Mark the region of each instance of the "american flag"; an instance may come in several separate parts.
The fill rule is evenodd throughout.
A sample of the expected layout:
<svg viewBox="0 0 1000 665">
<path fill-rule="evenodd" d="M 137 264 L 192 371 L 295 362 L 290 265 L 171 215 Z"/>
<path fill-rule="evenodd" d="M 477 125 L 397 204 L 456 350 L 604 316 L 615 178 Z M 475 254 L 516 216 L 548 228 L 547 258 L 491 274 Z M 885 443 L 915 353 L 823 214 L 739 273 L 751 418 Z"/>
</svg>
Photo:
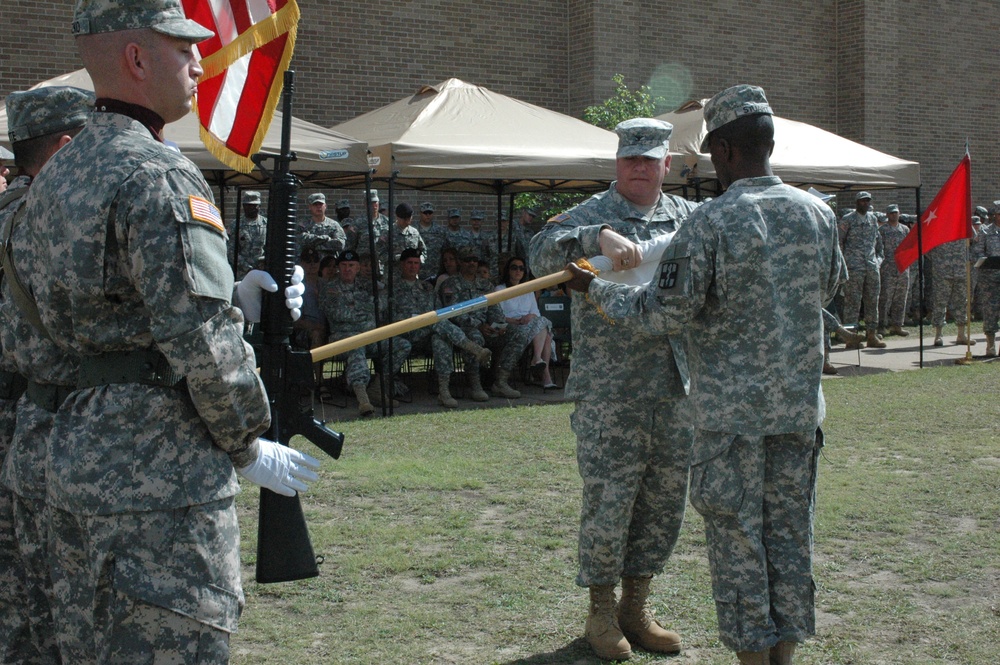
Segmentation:
<svg viewBox="0 0 1000 665">
<path fill-rule="evenodd" d="M 196 104 L 203 142 L 218 159 L 238 171 L 248 173 L 255 168 L 250 156 L 259 151 L 279 100 L 284 74 L 292 57 L 300 12 L 295 0 L 181 0 L 186 16 L 214 32 L 216 36 L 197 45 L 205 73 L 199 81 Z"/>
</svg>

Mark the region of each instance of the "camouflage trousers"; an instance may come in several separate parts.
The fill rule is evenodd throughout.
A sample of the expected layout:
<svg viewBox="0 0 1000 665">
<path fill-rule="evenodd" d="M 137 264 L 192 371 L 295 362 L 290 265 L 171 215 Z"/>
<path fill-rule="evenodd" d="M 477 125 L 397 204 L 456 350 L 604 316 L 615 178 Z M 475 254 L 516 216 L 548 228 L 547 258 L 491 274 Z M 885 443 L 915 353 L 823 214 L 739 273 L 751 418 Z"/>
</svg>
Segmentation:
<svg viewBox="0 0 1000 665">
<path fill-rule="evenodd" d="M 979 280 L 980 305 L 983 319 L 983 332 L 987 334 L 995 334 L 998 329 L 998 319 L 1000 319 L 1000 270 L 982 270 Z"/>
<path fill-rule="evenodd" d="M 859 322 L 859 315 L 860 309 L 863 303 L 865 320 L 868 328 L 874 331 L 877 326 L 877 320 L 879 313 L 880 276 L 877 269 L 869 266 L 865 269 L 849 270 L 849 278 L 844 287 L 843 317 L 842 321 L 848 324 L 855 324 Z"/>
<path fill-rule="evenodd" d="M 812 574 L 813 528 L 818 455 L 822 444 L 822 432 L 818 430 L 771 436 L 750 436 L 695 430 L 691 478 L 691 503 L 705 519 L 706 539 L 721 642 L 734 651 L 762 651 L 781 641 L 801 642 L 815 633 L 814 584 Z"/>
<path fill-rule="evenodd" d="M 581 586 L 617 584 L 621 577 L 647 577 L 662 571 L 676 543 L 685 511 L 692 432 L 685 411 L 685 398 L 680 396 L 652 403 L 633 401 L 579 401 L 571 418 L 572 428 L 577 438 L 577 460 L 583 483 L 581 522 L 579 536 L 579 570 L 576 582 Z"/>
<path fill-rule="evenodd" d="M 552 325 L 548 319 L 537 316 L 526 324 L 508 324 L 505 335 L 506 340 L 500 352 L 497 366 L 501 369 L 510 371 L 515 367 L 522 354 L 538 333 L 546 330 L 551 331 Z"/>
<path fill-rule="evenodd" d="M 957 325 L 965 325 L 967 321 L 967 280 L 965 276 L 958 278 L 947 278 L 938 275 L 934 281 L 932 307 L 932 324 L 937 327 L 945 326 L 946 312 L 950 311 Z"/>
<path fill-rule="evenodd" d="M 878 328 L 887 328 L 891 326 L 903 326 L 907 300 L 910 286 L 909 279 L 909 270 L 900 275 L 894 266 L 889 266 L 889 268 L 882 271 L 880 278 L 879 313 L 879 319 Z"/>
<path fill-rule="evenodd" d="M 449 321 L 440 321 L 431 328 L 435 334 L 432 341 L 434 356 L 435 371 L 440 376 L 448 376 L 455 371 L 454 362 L 454 347 L 458 346 L 464 339 L 468 339 L 481 346 L 485 344 L 482 333 L 475 327 L 460 327 Z M 478 373 L 480 369 L 480 362 L 468 352 L 463 350 L 462 355 L 466 373 Z"/>
<path fill-rule="evenodd" d="M 239 554 L 239 529 L 233 496 L 219 501 L 172 510 L 102 515 L 76 515 L 54 508 L 49 509 L 50 557 L 55 602 L 53 608 L 63 662 L 83 665 L 148 663 L 221 664 L 229 662 L 229 635 L 234 632 L 243 603 Z"/>
<path fill-rule="evenodd" d="M 381 366 L 382 371 L 388 371 L 390 360 L 393 371 L 397 373 L 411 352 L 411 344 L 405 337 L 394 337 L 392 341 L 392 354 L 390 359 L 388 339 L 334 356 L 334 360 L 343 360 L 345 364 L 345 374 L 348 385 L 352 386 L 359 385 L 367 386 L 372 377 L 367 358 L 378 358 Z M 345 335 L 337 338 L 331 336 L 330 341 L 332 342 L 352 335 Z"/>
</svg>

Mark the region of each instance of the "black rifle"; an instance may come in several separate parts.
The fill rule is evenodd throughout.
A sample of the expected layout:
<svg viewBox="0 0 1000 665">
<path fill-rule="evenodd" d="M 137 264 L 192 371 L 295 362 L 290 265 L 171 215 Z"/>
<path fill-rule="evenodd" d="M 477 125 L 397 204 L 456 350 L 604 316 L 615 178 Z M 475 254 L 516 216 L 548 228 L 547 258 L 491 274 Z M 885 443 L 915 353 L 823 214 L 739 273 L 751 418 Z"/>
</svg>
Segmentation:
<svg viewBox="0 0 1000 665">
<path fill-rule="evenodd" d="M 274 167 L 271 174 L 266 245 L 266 269 L 280 285 L 277 294 L 265 293 L 261 319 L 262 342 L 256 349 L 261 375 L 271 407 L 271 427 L 264 436 L 287 446 L 294 435 L 302 435 L 332 457 L 339 458 L 344 437 L 313 417 L 313 366 L 310 352 L 292 349 L 289 339 L 292 331 L 292 321 L 284 302 L 284 290 L 289 284 L 295 265 L 297 196 L 299 181 L 290 171 L 290 163 L 296 159 L 290 148 L 294 72 L 286 71 L 283 82 L 281 154 L 256 153 L 252 160 L 265 172 L 262 161 L 274 159 Z M 286 497 L 263 488 L 260 492 L 256 578 L 259 583 L 283 582 L 316 577 L 319 571 L 298 496 Z"/>
</svg>

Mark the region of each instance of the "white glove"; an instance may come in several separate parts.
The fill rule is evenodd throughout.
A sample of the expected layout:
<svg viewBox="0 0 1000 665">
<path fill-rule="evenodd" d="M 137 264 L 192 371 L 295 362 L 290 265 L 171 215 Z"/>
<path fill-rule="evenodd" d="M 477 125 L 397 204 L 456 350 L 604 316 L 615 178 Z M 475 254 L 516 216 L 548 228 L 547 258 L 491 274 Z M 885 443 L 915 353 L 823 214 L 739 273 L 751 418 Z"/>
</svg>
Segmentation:
<svg viewBox="0 0 1000 665">
<path fill-rule="evenodd" d="M 272 294 L 278 290 L 278 286 L 275 280 L 264 270 L 250 270 L 243 279 L 235 285 L 235 304 L 243 311 L 246 321 L 256 323 L 260 321 L 264 290 Z M 285 304 L 291 315 L 293 321 L 297 321 L 301 317 L 302 296 L 305 290 L 303 282 L 304 272 L 300 266 L 296 265 L 290 280 L 290 286 L 285 289 Z"/>
<path fill-rule="evenodd" d="M 313 471 L 319 469 L 319 461 L 309 455 L 272 441 L 258 437 L 260 451 L 256 460 L 248 466 L 237 469 L 239 475 L 254 484 L 285 496 L 295 496 L 297 491 L 302 493 L 308 489 L 307 483 L 314 482 L 319 476 Z"/>
</svg>

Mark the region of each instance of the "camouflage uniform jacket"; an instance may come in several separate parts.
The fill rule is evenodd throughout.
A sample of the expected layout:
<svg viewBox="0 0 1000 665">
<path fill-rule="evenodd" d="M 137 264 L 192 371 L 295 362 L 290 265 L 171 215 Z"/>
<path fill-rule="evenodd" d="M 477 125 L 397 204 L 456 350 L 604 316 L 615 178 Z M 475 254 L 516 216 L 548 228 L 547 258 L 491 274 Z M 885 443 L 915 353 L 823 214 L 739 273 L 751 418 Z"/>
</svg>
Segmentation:
<svg viewBox="0 0 1000 665">
<path fill-rule="evenodd" d="M 477 232 L 469 230 L 469 236 L 471 240 L 471 244 L 479 254 L 478 258 L 489 265 L 492 273 L 497 273 L 497 268 L 495 258 L 497 253 L 496 250 L 496 236 L 492 234 L 492 238 L 486 231 L 481 230 Z"/>
<path fill-rule="evenodd" d="M 967 270 L 969 259 L 969 252 L 966 247 L 966 239 L 948 242 L 940 245 L 927 252 L 933 266 L 934 276 L 944 279 L 965 279 L 967 275 Z"/>
<path fill-rule="evenodd" d="M 375 307 L 369 281 L 359 275 L 352 284 L 348 284 L 337 278 L 328 281 L 322 285 L 319 294 L 319 303 L 329 325 L 329 340 L 336 341 L 375 328 Z"/>
<path fill-rule="evenodd" d="M 684 395 L 689 383 L 683 338 L 666 337 L 623 325 L 613 325 L 583 294 L 573 292 L 571 317 L 573 346 L 573 363 L 566 387 L 566 395 L 576 400 L 609 400 L 654 403 Z M 649 217 L 643 217 L 616 189 L 613 183 L 609 189 L 590 198 L 565 213 L 555 216 L 531 239 L 529 264 L 536 275 L 546 275 L 563 269 L 570 261 L 600 255 L 599 232 L 607 227 L 635 242 L 676 231 L 698 204 L 662 193 L 659 202 Z"/>
<path fill-rule="evenodd" d="M 464 247 L 472 246 L 473 242 L 470 233 L 467 229 L 461 228 L 455 230 L 445 227 L 445 235 L 446 241 L 445 246 L 449 247 L 453 247 L 457 249 Z"/>
<path fill-rule="evenodd" d="M 393 225 L 393 259 L 390 263 L 387 259 L 388 249 L 388 233 L 376 243 L 379 258 L 383 265 L 396 264 L 402 251 L 409 249 L 417 249 L 420 253 L 422 263 L 427 261 L 427 249 L 420 233 L 414 226 L 409 225 L 402 229 Z"/>
<path fill-rule="evenodd" d="M 460 273 L 445 280 L 450 287 L 449 289 L 438 289 L 441 299 L 440 306 L 446 307 L 478 298 L 492 291 L 493 287 L 487 280 L 477 277 L 470 280 L 464 278 Z M 477 328 L 483 324 L 504 323 L 505 319 L 499 305 L 493 305 L 450 318 L 453 323 L 463 328 Z"/>
<path fill-rule="evenodd" d="M 980 234 L 976 236 L 974 246 L 974 255 L 976 259 L 989 257 L 1000 256 L 1000 229 L 994 224 L 984 225 Z"/>
<path fill-rule="evenodd" d="M 50 340 L 39 333 L 23 315 L 12 297 L 9 276 L 3 278 L 2 301 L 0 305 L 0 336 L 3 352 L 2 368 L 18 373 L 34 382 L 64 386 L 75 386 L 78 364 L 75 356 L 62 351 Z M 44 473 L 46 452 L 45 442 L 16 435 L 3 467 L 3 484 L 21 497 L 45 499 Z M 0 228 L 4 228 L 26 199 L 22 198 L 0 211 Z M 10 185 L 8 193 L 30 185 L 30 179 L 20 175 Z M 28 429 L 22 414 L 17 423 L 17 431 Z M 14 229 L 14 238 L 24 233 L 22 228 Z"/>
<path fill-rule="evenodd" d="M 251 270 L 261 268 L 264 258 L 267 230 L 267 217 L 259 214 L 255 219 L 248 219 L 245 215 L 241 217 L 237 233 L 239 252 L 236 263 L 236 273 L 237 279 L 241 279 Z M 236 244 L 231 242 L 229 255 L 231 263 L 233 254 L 236 248 Z"/>
<path fill-rule="evenodd" d="M 226 233 L 207 184 L 194 163 L 155 140 L 143 124 L 117 113 L 94 113 L 85 129 L 52 157 L 32 185 L 25 211 L 23 241 L 14 239 L 14 260 L 26 275 L 47 330 L 62 350 L 85 358 L 102 355 L 120 358 L 129 352 L 158 351 L 183 382 L 172 388 L 136 383 L 104 384 L 75 391 L 61 407 L 49 446 L 48 502 L 65 510 L 83 514 L 109 514 L 127 511 L 164 510 L 206 503 L 236 494 L 238 487 L 234 466 L 245 466 L 258 457 L 256 438 L 270 423 L 269 406 L 250 346 L 243 341 L 243 314 L 230 304 L 234 276 L 226 260 Z"/>
<path fill-rule="evenodd" d="M 893 275 L 899 274 L 895 260 L 895 251 L 906 236 L 908 232 L 908 228 L 904 225 L 900 223 L 894 226 L 888 223 L 878 227 L 878 232 L 880 236 L 884 254 L 884 260 L 881 267 L 883 271 L 890 270 Z"/>
<path fill-rule="evenodd" d="M 757 436 L 807 431 L 823 422 L 825 408 L 820 383 L 823 360 L 823 322 L 821 310 L 845 279 L 844 263 L 837 241 L 836 217 L 828 207 L 813 196 L 782 183 L 776 176 L 739 179 L 723 195 L 694 211 L 662 255 L 657 279 L 644 286 L 617 285 L 597 278 L 592 282 L 589 294 L 613 318 L 654 331 L 687 332 L 692 381 L 691 398 L 695 426 L 702 430 Z M 713 451 L 696 451 L 696 459 L 710 459 Z"/>
<path fill-rule="evenodd" d="M 434 287 L 426 281 L 418 279 L 411 281 L 400 278 L 394 281 L 394 311 L 393 320 L 398 321 L 410 318 L 434 310 Z"/>
<path fill-rule="evenodd" d="M 323 257 L 337 254 L 345 248 L 347 239 L 343 228 L 338 222 L 326 216 L 322 222 L 314 222 L 311 218 L 304 223 L 299 223 L 299 253 L 304 248 L 316 249 Z"/>
<path fill-rule="evenodd" d="M 426 249 L 426 258 L 420 272 L 421 279 L 427 279 L 437 274 L 440 266 L 441 254 L 441 250 L 446 246 L 446 236 L 444 227 L 434 223 L 429 226 L 417 225 L 416 227 L 420 234 Z"/>
<path fill-rule="evenodd" d="M 369 232 L 367 220 L 365 217 L 355 220 L 354 232 L 356 236 L 354 246 L 350 247 L 360 255 L 370 255 L 371 251 L 370 249 Z M 376 248 L 378 252 L 379 242 L 385 242 L 384 239 L 388 231 L 389 222 L 388 218 L 384 215 L 379 214 L 373 219 L 372 226 L 374 233 Z"/>
<path fill-rule="evenodd" d="M 866 267 L 878 270 L 885 256 L 882 244 L 882 237 L 878 231 L 879 227 L 876 214 L 871 212 L 861 215 L 855 210 L 841 218 L 839 225 L 839 238 L 842 251 L 848 269 L 851 275 L 863 276 Z"/>
</svg>

